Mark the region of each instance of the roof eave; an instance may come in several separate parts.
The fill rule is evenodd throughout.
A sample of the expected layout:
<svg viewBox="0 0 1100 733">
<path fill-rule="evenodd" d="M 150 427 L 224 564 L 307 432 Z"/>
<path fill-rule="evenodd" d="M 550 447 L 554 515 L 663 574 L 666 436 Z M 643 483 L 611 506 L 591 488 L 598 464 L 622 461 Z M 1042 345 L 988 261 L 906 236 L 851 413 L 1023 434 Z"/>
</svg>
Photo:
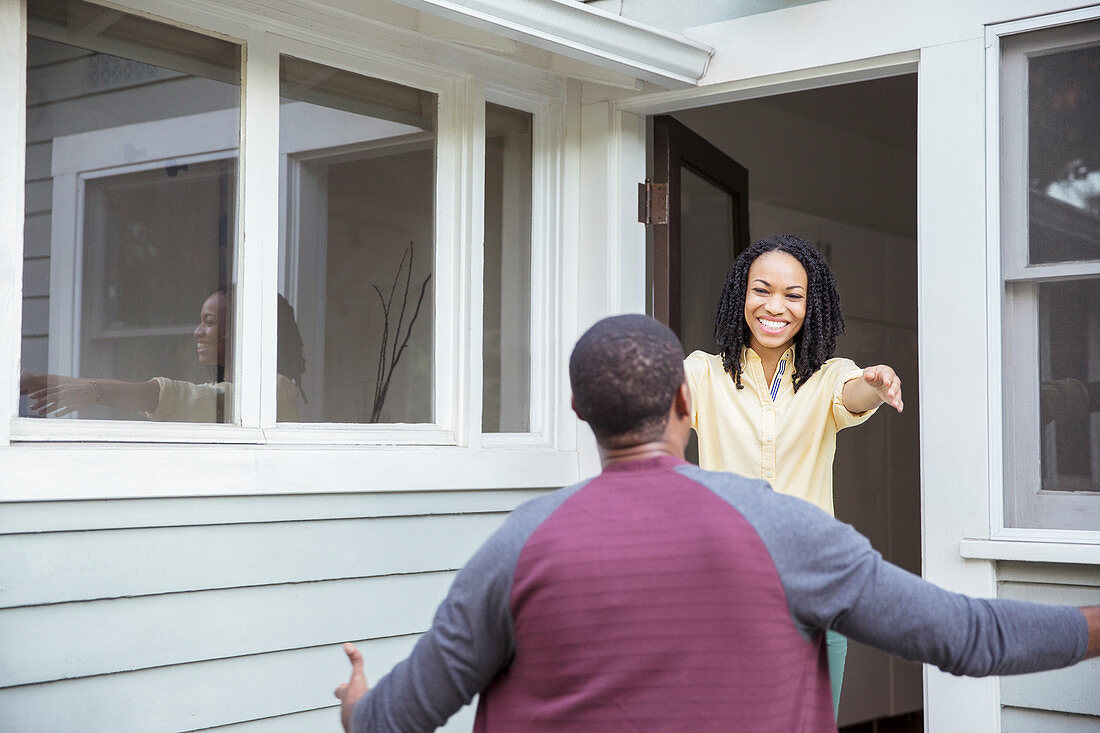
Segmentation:
<svg viewBox="0 0 1100 733">
<path fill-rule="evenodd" d="M 695 86 L 704 73 L 713 51 L 710 47 L 687 38 L 643 25 L 572 0 L 403 0 L 393 0 L 402 5 L 488 31 L 549 51 L 652 82 L 670 89 Z"/>
</svg>

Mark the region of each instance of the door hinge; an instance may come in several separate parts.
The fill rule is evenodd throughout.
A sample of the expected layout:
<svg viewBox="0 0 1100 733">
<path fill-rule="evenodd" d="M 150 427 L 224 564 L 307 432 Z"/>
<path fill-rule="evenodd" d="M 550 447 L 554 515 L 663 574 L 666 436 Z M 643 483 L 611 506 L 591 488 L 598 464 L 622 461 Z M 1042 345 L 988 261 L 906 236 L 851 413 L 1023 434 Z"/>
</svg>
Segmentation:
<svg viewBox="0 0 1100 733">
<path fill-rule="evenodd" d="M 668 225 L 669 210 L 668 191 L 668 183 L 653 183 L 647 178 L 645 182 L 638 184 L 638 221 L 648 225 Z"/>
</svg>

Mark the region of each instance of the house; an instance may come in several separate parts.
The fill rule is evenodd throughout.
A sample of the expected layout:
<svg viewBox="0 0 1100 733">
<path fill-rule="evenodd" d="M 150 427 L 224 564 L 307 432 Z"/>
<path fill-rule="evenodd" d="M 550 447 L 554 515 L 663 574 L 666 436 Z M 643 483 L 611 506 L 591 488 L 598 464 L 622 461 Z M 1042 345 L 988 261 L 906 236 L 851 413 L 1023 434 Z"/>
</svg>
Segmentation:
<svg viewBox="0 0 1100 733">
<path fill-rule="evenodd" d="M 648 310 L 678 327 L 688 346 L 705 346 L 715 293 L 730 257 L 748 240 L 787 229 L 818 242 L 837 272 L 850 328 L 840 349 L 862 363 L 891 362 L 904 377 L 908 409 L 842 434 L 836 474 L 838 514 L 864 531 L 887 557 L 937 583 L 970 594 L 1080 604 L 1100 602 L 1100 399 L 1088 391 L 1100 378 L 1100 158 L 1094 131 L 1100 104 L 1100 8 L 1063 0 L 778 0 L 669 3 L 555 0 L 9 0 L 0 14 L 0 355 L 0 704 L 4 731 L 333 730 L 333 687 L 347 672 L 337 644 L 359 641 L 375 678 L 407 652 L 461 564 L 518 502 L 596 471 L 595 444 L 569 413 L 564 364 L 576 335 L 606 313 Z M 1009 679 L 965 680 L 853 647 L 840 723 L 864 723 L 922 709 L 928 731 L 1094 730 L 1100 717 L 1100 663 Z M 23 394 L 59 384 L 55 406 Z M 467 709 L 447 729 L 469 729 Z"/>
</svg>

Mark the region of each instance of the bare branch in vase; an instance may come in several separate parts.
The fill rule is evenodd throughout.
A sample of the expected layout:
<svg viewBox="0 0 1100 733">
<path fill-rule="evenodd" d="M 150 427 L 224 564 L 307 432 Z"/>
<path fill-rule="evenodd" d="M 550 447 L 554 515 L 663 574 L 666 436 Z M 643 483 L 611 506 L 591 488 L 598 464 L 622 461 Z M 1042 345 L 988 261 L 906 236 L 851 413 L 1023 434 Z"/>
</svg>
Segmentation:
<svg viewBox="0 0 1100 733">
<path fill-rule="evenodd" d="M 410 242 L 395 274 L 388 296 L 384 297 L 378 285 L 371 285 L 379 299 L 383 314 L 383 327 L 380 344 L 371 416 L 369 422 L 374 423 L 379 421 L 393 375 L 402 355 L 408 347 L 412 329 L 419 315 L 426 293 L 426 289 L 431 278 L 430 272 L 422 283 L 416 305 L 407 324 L 404 323 L 409 299 L 414 258 L 414 243 Z M 393 300 L 403 269 L 406 274 L 400 309 L 392 336 L 391 346 L 391 315 L 393 311 Z"/>
</svg>

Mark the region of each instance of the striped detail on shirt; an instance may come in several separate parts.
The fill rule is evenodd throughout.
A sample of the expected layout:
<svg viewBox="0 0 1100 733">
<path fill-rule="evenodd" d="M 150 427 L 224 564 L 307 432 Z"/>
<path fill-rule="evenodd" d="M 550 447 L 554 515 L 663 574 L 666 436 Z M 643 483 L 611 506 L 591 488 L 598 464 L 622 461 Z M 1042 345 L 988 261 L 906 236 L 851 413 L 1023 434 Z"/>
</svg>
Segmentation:
<svg viewBox="0 0 1100 733">
<path fill-rule="evenodd" d="M 776 400 L 782 376 L 785 373 L 786 359 L 781 359 L 778 366 L 776 373 L 771 385 L 770 392 L 770 397 L 773 402 Z"/>
</svg>

